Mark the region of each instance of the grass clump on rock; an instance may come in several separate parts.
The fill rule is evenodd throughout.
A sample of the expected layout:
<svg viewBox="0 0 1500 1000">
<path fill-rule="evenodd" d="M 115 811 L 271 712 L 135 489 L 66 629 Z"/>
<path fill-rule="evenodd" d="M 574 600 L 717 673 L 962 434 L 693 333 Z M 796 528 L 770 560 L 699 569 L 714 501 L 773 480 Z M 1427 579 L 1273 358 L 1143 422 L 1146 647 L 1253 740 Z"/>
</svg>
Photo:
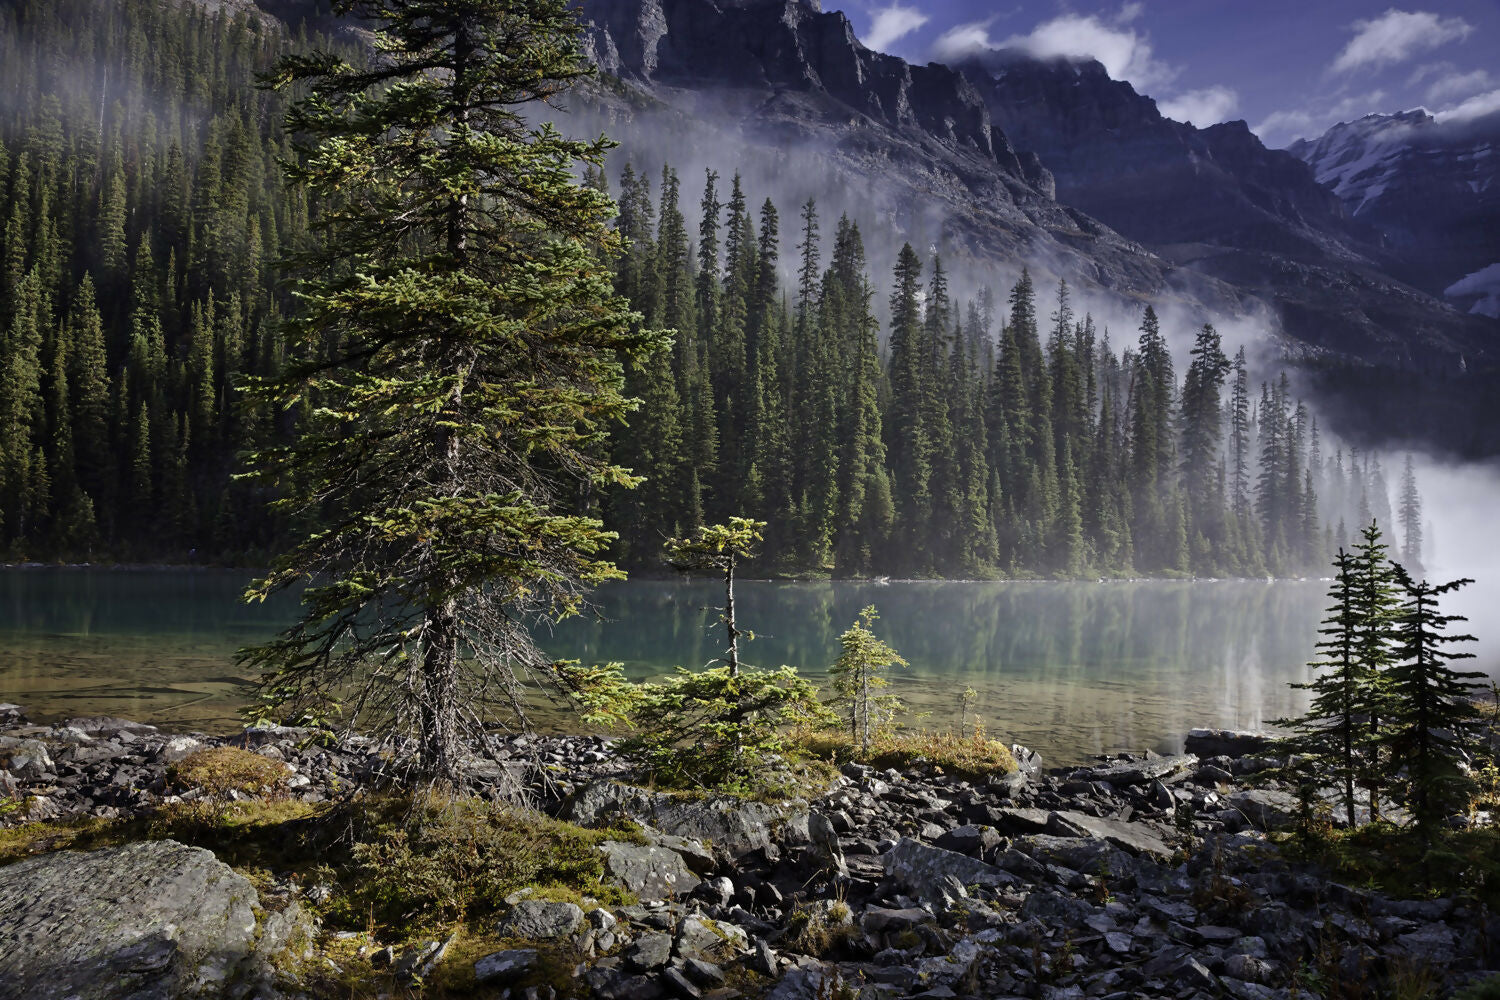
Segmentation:
<svg viewBox="0 0 1500 1000">
<path fill-rule="evenodd" d="M 290 773 L 285 764 L 251 751 L 230 746 L 217 746 L 194 751 L 170 767 L 167 777 L 174 785 L 201 793 L 203 802 L 211 812 L 220 813 L 239 796 L 273 796 L 285 791 Z"/>
</svg>

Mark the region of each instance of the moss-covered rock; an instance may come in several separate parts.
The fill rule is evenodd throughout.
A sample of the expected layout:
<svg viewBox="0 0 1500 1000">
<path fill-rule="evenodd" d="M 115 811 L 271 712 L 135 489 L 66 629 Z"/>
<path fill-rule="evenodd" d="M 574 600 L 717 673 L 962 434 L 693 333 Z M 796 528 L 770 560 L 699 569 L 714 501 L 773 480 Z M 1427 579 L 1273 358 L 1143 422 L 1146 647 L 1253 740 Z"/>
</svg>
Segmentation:
<svg viewBox="0 0 1500 1000">
<path fill-rule="evenodd" d="M 64 851 L 27 859 L 0 870 L 0 995 L 45 1000 L 102 1000 L 134 996 L 180 1000 L 216 1000 L 248 996 L 271 985 L 295 963 L 313 931 L 299 909 L 264 915 L 254 886 L 207 851 L 165 839 L 86 853 Z"/>
</svg>

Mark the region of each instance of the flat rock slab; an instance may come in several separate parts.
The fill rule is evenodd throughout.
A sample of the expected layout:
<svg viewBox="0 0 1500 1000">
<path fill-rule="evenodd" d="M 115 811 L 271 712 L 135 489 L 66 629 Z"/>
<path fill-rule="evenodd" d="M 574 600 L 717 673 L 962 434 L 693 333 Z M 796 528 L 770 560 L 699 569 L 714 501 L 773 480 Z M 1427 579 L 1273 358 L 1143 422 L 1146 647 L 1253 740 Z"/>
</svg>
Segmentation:
<svg viewBox="0 0 1500 1000">
<path fill-rule="evenodd" d="M 0 999 L 18 1000 L 220 1000 L 233 987 L 270 977 L 269 960 L 256 919 L 257 893 L 250 883 L 207 851 L 164 840 L 87 853 L 61 852 L 31 858 L 0 869 Z"/>
<path fill-rule="evenodd" d="M 951 876 L 964 886 L 976 885 L 998 888 L 1016 884 L 1020 881 L 1005 870 L 964 855 L 925 844 L 904 836 L 884 857 L 884 867 L 887 875 L 918 898 L 932 900 L 935 889 L 942 884 L 945 876 Z"/>
<path fill-rule="evenodd" d="M 548 940 L 567 936 L 577 930 L 583 922 L 583 911 L 574 903 L 534 900 L 521 900 L 498 922 L 497 933 L 502 937 L 516 938 L 528 940 Z"/>
<path fill-rule="evenodd" d="M 1185 739 L 1185 752 L 1204 758 L 1224 756 L 1235 758 L 1253 756 L 1263 753 L 1270 747 L 1273 737 L 1268 733 L 1257 730 L 1240 730 L 1201 728 L 1191 730 Z"/>
<path fill-rule="evenodd" d="M 1227 800 L 1231 807 L 1240 811 L 1249 823 L 1262 830 L 1284 829 L 1293 825 L 1296 821 L 1299 805 L 1297 797 L 1289 793 L 1268 789 L 1248 789 L 1232 793 Z"/>
<path fill-rule="evenodd" d="M 1134 785 L 1145 784 L 1155 780 L 1167 780 L 1184 774 L 1198 765 L 1199 759 L 1194 753 L 1117 762 L 1076 771 L 1071 777 L 1077 780 L 1106 782 L 1113 785 Z"/>
<path fill-rule="evenodd" d="M 700 884 L 700 880 L 687 866 L 681 854 L 664 847 L 635 845 L 617 841 L 607 841 L 598 848 L 604 856 L 606 877 L 619 886 L 643 899 L 654 900 L 685 898 Z"/>
<path fill-rule="evenodd" d="M 663 793 L 602 779 L 583 786 L 563 808 L 561 818 L 585 825 L 595 825 L 611 816 L 624 815 L 664 833 L 712 845 L 714 853 L 728 862 L 777 843 L 805 844 L 809 841 L 808 812 L 805 804 L 772 805 L 723 796 L 697 799 Z"/>
<path fill-rule="evenodd" d="M 1160 861 L 1169 860 L 1174 850 L 1157 834 L 1142 824 L 1102 818 L 1072 811 L 1059 811 L 1051 814 L 1067 825 L 1079 829 L 1084 835 L 1106 841 L 1130 853 Z"/>
</svg>

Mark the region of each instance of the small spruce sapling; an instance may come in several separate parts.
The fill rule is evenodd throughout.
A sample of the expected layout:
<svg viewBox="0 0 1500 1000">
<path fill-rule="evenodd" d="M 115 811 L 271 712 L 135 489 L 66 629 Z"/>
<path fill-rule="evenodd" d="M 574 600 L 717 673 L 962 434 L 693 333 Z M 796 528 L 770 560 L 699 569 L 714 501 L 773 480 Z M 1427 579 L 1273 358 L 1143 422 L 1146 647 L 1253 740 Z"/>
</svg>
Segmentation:
<svg viewBox="0 0 1500 1000">
<path fill-rule="evenodd" d="M 863 608 L 853 625 L 840 636 L 841 655 L 829 672 L 837 697 L 835 701 L 847 714 L 851 742 L 868 754 L 872 734 L 900 709 L 901 704 L 895 696 L 878 694 L 889 683 L 884 672 L 891 667 L 904 667 L 908 664 L 893 648 L 875 636 L 871 627 L 878 615 L 874 605 Z"/>
<path fill-rule="evenodd" d="M 739 639 L 753 639 L 753 633 L 739 629 L 734 605 L 734 576 L 739 562 L 754 556 L 765 523 L 734 516 L 727 524 L 704 526 L 688 537 L 667 543 L 668 559 L 681 570 L 715 570 L 724 573 L 726 599 L 719 616 L 728 636 L 724 664 L 695 672 L 679 668 L 676 675 L 661 682 L 638 685 L 623 694 L 618 711 L 636 730 L 620 745 L 623 753 L 636 759 L 652 779 L 667 786 L 749 790 L 761 775 L 770 757 L 783 751 L 785 730 L 824 716 L 814 686 L 788 665 L 770 671 L 744 667 L 739 660 Z M 619 672 L 604 667 L 591 702 L 598 707 L 598 692 L 611 692 Z"/>
</svg>

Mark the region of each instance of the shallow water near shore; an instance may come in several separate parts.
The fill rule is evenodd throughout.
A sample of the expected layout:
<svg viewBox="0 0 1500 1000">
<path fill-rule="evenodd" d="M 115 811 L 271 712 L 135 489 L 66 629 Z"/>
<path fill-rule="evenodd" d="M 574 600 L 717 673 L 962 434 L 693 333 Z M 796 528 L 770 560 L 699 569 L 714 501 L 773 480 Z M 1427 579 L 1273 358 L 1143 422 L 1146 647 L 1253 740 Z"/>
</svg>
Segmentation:
<svg viewBox="0 0 1500 1000">
<path fill-rule="evenodd" d="M 912 664 L 892 677 L 893 690 L 936 729 L 956 725 L 962 691 L 970 686 L 978 693 L 976 711 L 992 734 L 1034 747 L 1056 764 L 1115 750 L 1174 749 L 1187 729 L 1203 725 L 1254 727 L 1304 708 L 1305 695 L 1286 686 L 1305 678 L 1327 584 L 1289 581 L 1051 583 L 1007 582 L 776 583 L 747 581 L 736 587 L 740 624 L 757 635 L 741 648 L 744 661 L 766 667 L 790 663 L 818 679 L 837 655 L 837 636 L 866 604 L 879 607 L 878 632 Z M 232 661 L 235 649 L 267 638 L 296 614 L 296 598 L 283 594 L 264 604 L 246 605 L 239 598 L 250 576 L 242 571 L 152 569 L 0 568 L 0 700 L 22 703 L 35 718 L 51 720 L 86 714 L 113 714 L 175 728 L 230 732 L 250 689 Z M 555 658 L 622 662 L 632 677 L 658 676 L 678 665 L 700 667 L 722 652 L 716 616 L 723 589 L 709 582 L 635 581 L 603 587 L 596 595 L 596 616 L 568 621 L 537 638 Z M 538 718 L 549 728 L 570 728 L 566 711 L 543 711 Z"/>
</svg>

